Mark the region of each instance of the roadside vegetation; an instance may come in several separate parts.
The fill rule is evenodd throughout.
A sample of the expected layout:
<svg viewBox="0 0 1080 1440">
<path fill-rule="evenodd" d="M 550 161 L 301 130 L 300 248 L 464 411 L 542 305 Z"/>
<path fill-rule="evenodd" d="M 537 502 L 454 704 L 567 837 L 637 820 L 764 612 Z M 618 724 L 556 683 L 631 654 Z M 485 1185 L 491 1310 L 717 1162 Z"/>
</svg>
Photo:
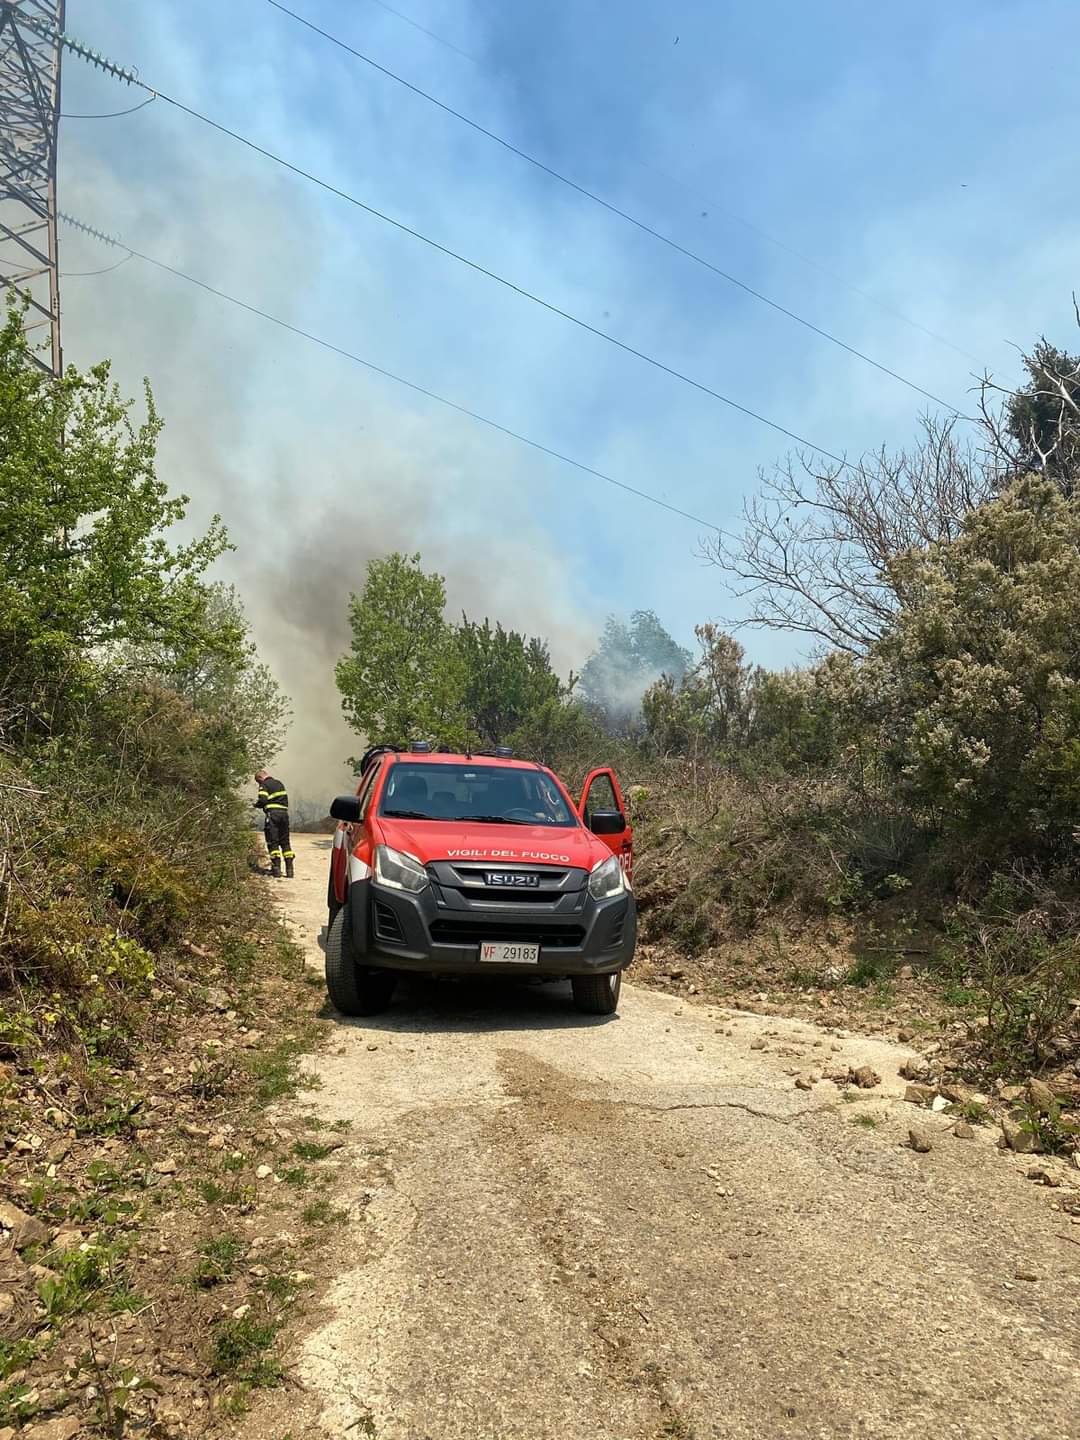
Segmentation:
<svg viewBox="0 0 1080 1440">
<path fill-rule="evenodd" d="M 818 658 L 778 672 L 749 664 L 739 641 L 714 621 L 696 627 L 697 654 L 681 649 L 650 611 L 610 620 L 581 676 L 555 678 L 541 640 L 445 619 L 442 580 L 423 573 L 418 556 L 377 561 L 353 613 L 357 649 L 338 669 L 347 709 L 363 732 L 388 743 L 421 736 L 455 744 L 507 743 L 552 765 L 575 784 L 592 764 L 618 764 L 638 831 L 636 885 L 654 974 L 719 991 L 841 992 L 908 1015 L 914 1024 L 958 1024 L 964 1065 L 981 1079 L 1050 1072 L 1067 1102 L 1080 1091 L 1080 649 L 1080 503 L 1075 486 L 1080 445 L 1080 361 L 1040 340 L 1015 394 L 982 383 L 978 423 L 927 418 L 910 448 L 825 467 L 816 456 L 794 456 L 766 475 L 747 509 L 742 537 L 707 551 L 757 625 L 801 633 Z M 426 614 L 428 657 L 415 671 L 414 703 L 408 712 L 357 708 L 384 662 L 386 689 L 398 660 L 382 659 L 416 643 L 415 614 Z"/>
<path fill-rule="evenodd" d="M 155 473 L 155 447 L 161 425 L 148 390 L 137 412 L 113 387 L 106 364 L 56 381 L 33 366 L 14 309 L 0 335 L 0 1136 L 0 1428 L 54 1422 L 52 1433 L 121 1435 L 150 1424 L 184 1434 L 282 1374 L 273 1347 L 300 1287 L 290 1279 L 301 1244 L 266 1246 L 253 1273 L 251 1245 L 224 1234 L 263 1208 L 258 1163 L 277 1141 L 260 1126 L 266 1100 L 296 1091 L 296 1058 L 309 1040 L 316 1000 L 302 981 L 298 958 L 251 881 L 251 834 L 237 785 L 281 746 L 289 708 L 252 646 L 239 598 L 206 574 L 229 543 L 218 521 L 187 542 L 174 539 L 187 505 Z"/>
</svg>

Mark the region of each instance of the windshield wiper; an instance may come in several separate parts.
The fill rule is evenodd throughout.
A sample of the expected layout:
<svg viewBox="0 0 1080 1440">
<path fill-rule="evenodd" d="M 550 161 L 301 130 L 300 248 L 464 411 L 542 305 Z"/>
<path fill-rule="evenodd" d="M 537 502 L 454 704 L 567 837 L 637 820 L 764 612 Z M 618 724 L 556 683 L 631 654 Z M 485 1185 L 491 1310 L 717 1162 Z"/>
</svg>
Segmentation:
<svg viewBox="0 0 1080 1440">
<path fill-rule="evenodd" d="M 391 818 L 404 818 L 418 820 L 429 820 L 443 818 L 429 815 L 423 812 L 409 809 L 385 809 L 381 812 L 383 816 Z"/>
<path fill-rule="evenodd" d="M 485 814 L 473 815 L 454 817 L 455 821 L 459 823 L 473 822 L 484 823 L 495 823 L 515 825 L 526 825 L 540 823 L 499 815 Z"/>
</svg>

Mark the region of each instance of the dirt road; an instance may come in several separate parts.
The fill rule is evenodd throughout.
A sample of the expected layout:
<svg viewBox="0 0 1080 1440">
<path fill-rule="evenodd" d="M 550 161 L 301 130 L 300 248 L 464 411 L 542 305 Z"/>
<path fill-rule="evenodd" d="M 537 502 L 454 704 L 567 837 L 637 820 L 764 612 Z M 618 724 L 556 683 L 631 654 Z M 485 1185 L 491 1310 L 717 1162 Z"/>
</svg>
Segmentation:
<svg viewBox="0 0 1080 1440">
<path fill-rule="evenodd" d="M 999 1154 L 989 1128 L 966 1141 L 901 1100 L 903 1049 L 794 1022 L 694 1005 L 630 987 L 614 1020 L 577 1016 L 563 987 L 476 988 L 426 983 L 407 986 L 383 1018 L 341 1023 L 327 1050 L 310 1061 L 323 1085 L 304 1102 L 329 1120 L 351 1119 L 339 1198 L 351 1215 L 339 1238 L 340 1272 L 323 1317 L 301 1350 L 299 1377 L 328 1434 L 411 1440 L 649 1440 L 677 1437 L 1065 1437 L 1080 1430 L 1080 1227 L 1048 1204 L 1055 1194 L 1024 1178 L 1032 1159 Z M 277 889 L 313 964 L 321 967 L 327 840 L 300 836 L 297 882 Z M 874 1065 L 885 1083 L 848 1104 L 830 1081 L 800 1091 L 787 1071 L 836 1062 Z M 935 1148 L 923 1155 L 906 1145 L 912 1121 L 932 1131 Z"/>
</svg>

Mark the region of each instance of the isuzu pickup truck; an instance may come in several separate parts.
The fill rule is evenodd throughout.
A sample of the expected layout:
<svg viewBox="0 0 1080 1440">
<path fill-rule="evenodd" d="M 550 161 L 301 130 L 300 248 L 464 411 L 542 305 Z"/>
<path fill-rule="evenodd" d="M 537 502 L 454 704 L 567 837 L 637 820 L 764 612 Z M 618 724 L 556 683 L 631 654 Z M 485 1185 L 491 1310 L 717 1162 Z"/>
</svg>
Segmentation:
<svg viewBox="0 0 1080 1440">
<path fill-rule="evenodd" d="M 553 771 L 500 750 L 456 755 L 415 745 L 406 750 L 384 749 L 370 753 L 356 793 L 337 797 L 330 810 L 337 821 L 328 886 L 329 921 L 326 948 L 326 984 L 331 1001 L 343 1015 L 370 1015 L 388 1006 L 400 974 L 503 975 L 569 980 L 576 1008 L 590 1014 L 614 1014 L 618 1003 L 622 973 L 633 957 L 636 937 L 632 834 L 617 777 L 611 769 L 597 769 L 587 777 L 578 805 Z"/>
</svg>

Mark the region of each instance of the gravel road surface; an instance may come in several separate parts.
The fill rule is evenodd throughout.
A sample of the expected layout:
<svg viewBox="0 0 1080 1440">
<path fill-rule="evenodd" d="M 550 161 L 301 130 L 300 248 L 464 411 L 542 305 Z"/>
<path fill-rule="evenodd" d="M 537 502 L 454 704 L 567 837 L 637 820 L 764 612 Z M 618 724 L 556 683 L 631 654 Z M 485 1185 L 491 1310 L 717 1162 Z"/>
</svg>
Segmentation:
<svg viewBox="0 0 1080 1440">
<path fill-rule="evenodd" d="M 948 1120 L 903 1103 L 905 1048 L 796 1021 L 689 1003 L 630 986 L 614 1019 L 576 1015 L 566 987 L 409 982 L 383 1017 L 339 1023 L 326 1048 L 308 1062 L 322 1083 L 303 1103 L 329 1121 L 349 1119 L 337 1198 L 351 1216 L 334 1241 L 341 1268 L 296 1363 L 302 1389 L 289 1400 L 335 1437 L 373 1434 L 385 1440 L 658 1440 L 662 1437 L 958 1437 L 1003 1440 L 1080 1435 L 1080 1226 L 1050 1203 L 1080 1189 L 1051 1191 L 1025 1178 L 1035 1158 L 1000 1154 L 987 1126 L 970 1141 L 952 1136 Z M 329 839 L 299 836 L 297 881 L 274 887 L 314 966 L 320 966 Z M 830 1080 L 796 1089 L 793 1071 L 871 1064 L 884 1083 L 850 1098 Z M 934 1148 L 917 1154 L 907 1142 L 912 1122 L 930 1132 Z"/>
</svg>

